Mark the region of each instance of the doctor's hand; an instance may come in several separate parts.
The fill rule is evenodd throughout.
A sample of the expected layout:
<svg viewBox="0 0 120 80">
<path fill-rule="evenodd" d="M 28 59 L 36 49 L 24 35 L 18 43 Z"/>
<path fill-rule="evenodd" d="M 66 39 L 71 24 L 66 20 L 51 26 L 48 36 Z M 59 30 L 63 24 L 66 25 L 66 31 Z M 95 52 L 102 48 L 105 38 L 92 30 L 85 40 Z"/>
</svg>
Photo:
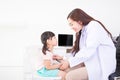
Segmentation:
<svg viewBox="0 0 120 80">
<path fill-rule="evenodd" d="M 52 59 L 53 58 L 55 60 L 62 60 L 64 58 L 61 56 L 57 55 L 53 55 Z"/>
<path fill-rule="evenodd" d="M 62 65 L 59 69 L 61 70 L 65 70 L 69 68 L 69 62 L 67 60 L 63 60 L 61 61 Z"/>
</svg>

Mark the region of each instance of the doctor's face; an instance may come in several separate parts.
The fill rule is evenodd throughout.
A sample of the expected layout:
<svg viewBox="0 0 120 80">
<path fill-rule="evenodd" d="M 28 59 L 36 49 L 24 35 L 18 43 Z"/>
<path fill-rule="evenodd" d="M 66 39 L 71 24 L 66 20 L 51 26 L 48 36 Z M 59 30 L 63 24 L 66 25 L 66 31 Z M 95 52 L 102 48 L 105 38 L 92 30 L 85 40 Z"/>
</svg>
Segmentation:
<svg viewBox="0 0 120 80">
<path fill-rule="evenodd" d="M 68 17 L 68 22 L 70 27 L 76 32 L 79 32 L 82 28 L 83 24 L 82 26 L 82 22 L 79 21 L 79 22 L 73 20 L 69 18 Z"/>
</svg>

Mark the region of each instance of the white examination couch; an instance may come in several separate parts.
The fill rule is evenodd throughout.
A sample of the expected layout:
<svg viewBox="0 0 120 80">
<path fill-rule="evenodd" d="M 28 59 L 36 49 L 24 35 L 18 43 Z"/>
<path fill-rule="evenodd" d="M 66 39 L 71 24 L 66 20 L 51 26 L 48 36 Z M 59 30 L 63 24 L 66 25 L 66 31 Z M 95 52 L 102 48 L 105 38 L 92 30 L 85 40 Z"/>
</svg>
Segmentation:
<svg viewBox="0 0 120 80">
<path fill-rule="evenodd" d="M 41 64 L 42 57 L 41 56 L 42 52 L 41 54 L 41 50 L 40 46 L 30 46 L 26 48 L 26 50 L 24 58 L 24 80 L 61 80 L 61 77 L 42 77 L 38 75 L 36 71 L 37 71 L 38 68 L 39 70 L 39 67 Z"/>
</svg>

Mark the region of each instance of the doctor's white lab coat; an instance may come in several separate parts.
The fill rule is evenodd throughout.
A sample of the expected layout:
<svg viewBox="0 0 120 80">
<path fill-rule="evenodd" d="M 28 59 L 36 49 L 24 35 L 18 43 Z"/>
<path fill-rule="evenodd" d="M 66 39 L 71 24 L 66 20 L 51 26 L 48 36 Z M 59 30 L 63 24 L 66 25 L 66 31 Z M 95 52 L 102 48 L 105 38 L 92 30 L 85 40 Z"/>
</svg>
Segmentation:
<svg viewBox="0 0 120 80">
<path fill-rule="evenodd" d="M 113 72 L 115 71 L 116 65 L 116 50 L 114 45 L 110 37 L 106 31 L 104 29 L 99 23 L 95 21 L 91 21 L 88 25 L 83 27 L 80 39 L 79 48 L 80 46 L 80 51 L 78 51 L 74 57 L 70 57 L 68 61 L 69 61 L 70 65 L 70 67 L 73 67 L 83 62 L 84 62 L 85 65 L 88 73 L 88 76 L 89 80 L 108 80 L 108 76 Z"/>
</svg>

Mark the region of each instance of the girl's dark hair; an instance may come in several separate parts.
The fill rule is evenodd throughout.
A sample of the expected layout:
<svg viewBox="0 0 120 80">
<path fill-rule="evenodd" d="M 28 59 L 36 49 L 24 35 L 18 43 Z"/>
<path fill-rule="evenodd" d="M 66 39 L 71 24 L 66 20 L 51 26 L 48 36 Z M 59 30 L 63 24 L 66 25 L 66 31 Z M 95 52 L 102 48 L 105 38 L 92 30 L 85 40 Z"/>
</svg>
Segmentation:
<svg viewBox="0 0 120 80">
<path fill-rule="evenodd" d="M 77 8 L 73 10 L 69 13 L 69 14 L 67 18 L 68 19 L 69 18 L 77 22 L 81 21 L 83 25 L 84 26 L 85 26 L 91 21 L 96 21 L 101 24 L 101 25 L 110 36 L 112 39 L 112 35 L 105 27 L 100 21 L 96 20 L 87 14 L 82 10 L 78 8 Z M 74 51 L 74 55 L 80 50 L 79 46 L 80 42 L 79 44 L 79 39 L 81 35 L 81 31 L 80 30 L 77 34 L 76 32 L 76 38 L 75 43 L 72 50 L 72 54 Z"/>
<path fill-rule="evenodd" d="M 47 49 L 48 50 L 47 44 L 47 40 L 53 37 L 54 36 L 56 35 L 52 32 L 50 31 L 46 31 L 42 33 L 41 37 L 41 41 L 43 45 L 42 50 L 43 54 L 47 55 L 46 54 Z"/>
</svg>

